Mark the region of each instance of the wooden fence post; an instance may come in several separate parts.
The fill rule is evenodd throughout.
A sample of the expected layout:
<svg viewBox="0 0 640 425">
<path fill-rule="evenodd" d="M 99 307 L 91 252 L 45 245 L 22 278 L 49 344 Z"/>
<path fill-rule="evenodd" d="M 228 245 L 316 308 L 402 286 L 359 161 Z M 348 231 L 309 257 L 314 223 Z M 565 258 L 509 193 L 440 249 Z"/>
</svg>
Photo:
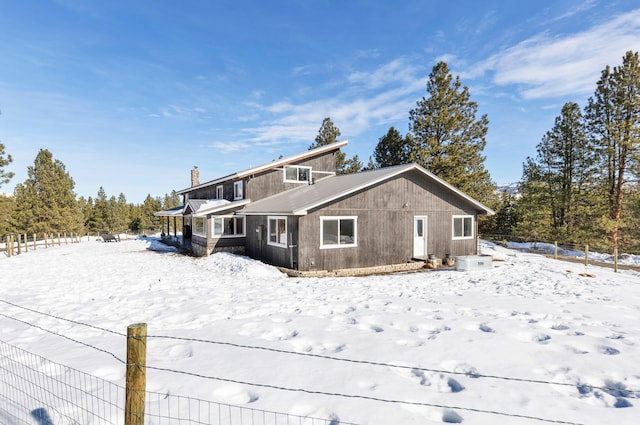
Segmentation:
<svg viewBox="0 0 640 425">
<path fill-rule="evenodd" d="M 33 235 L 33 248 L 35 252 L 37 248 L 37 235 L 35 232 Z"/>
<path fill-rule="evenodd" d="M 585 246 L 585 266 L 588 266 L 589 247 L 589 246 L 587 243 Z"/>
<path fill-rule="evenodd" d="M 127 355 L 126 378 L 125 422 L 125 425 L 144 425 L 146 386 L 146 347 L 147 327 L 147 323 L 139 323 L 128 326 L 127 331 Z"/>
<path fill-rule="evenodd" d="M 11 239 L 12 237 L 11 235 L 7 235 L 6 238 L 6 249 L 7 257 L 11 257 L 12 256 L 11 253 L 12 243 Z"/>
<path fill-rule="evenodd" d="M 18 234 L 17 237 L 17 251 L 18 255 L 21 255 L 22 253 L 22 242 L 21 235 Z"/>
<path fill-rule="evenodd" d="M 24 236 L 24 244 L 25 252 L 28 252 L 28 236 L 26 233 L 22 236 Z"/>
<path fill-rule="evenodd" d="M 618 248 L 616 247 L 615 246 L 613 254 L 614 260 L 614 270 L 617 274 L 618 270 Z"/>
<path fill-rule="evenodd" d="M 556 240 L 554 243 L 554 259 L 556 259 L 557 261 L 558 255 L 558 243 Z"/>
</svg>

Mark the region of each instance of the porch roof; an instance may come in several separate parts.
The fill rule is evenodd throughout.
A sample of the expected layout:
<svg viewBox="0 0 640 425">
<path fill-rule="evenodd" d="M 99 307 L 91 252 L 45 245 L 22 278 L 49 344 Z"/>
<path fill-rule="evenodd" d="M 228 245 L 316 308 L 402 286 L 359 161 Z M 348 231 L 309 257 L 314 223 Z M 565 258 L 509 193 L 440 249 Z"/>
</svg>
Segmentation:
<svg viewBox="0 0 640 425">
<path fill-rule="evenodd" d="M 154 212 L 154 216 L 163 217 L 174 217 L 181 216 L 184 208 L 184 205 L 183 205 L 166 210 Z"/>
<path fill-rule="evenodd" d="M 242 207 L 250 203 L 250 200 L 246 199 L 237 201 L 230 201 L 223 199 L 192 199 L 187 202 L 181 214 L 188 214 L 190 209 L 191 214 L 197 217 L 203 217 L 210 214 L 218 213 Z"/>
</svg>

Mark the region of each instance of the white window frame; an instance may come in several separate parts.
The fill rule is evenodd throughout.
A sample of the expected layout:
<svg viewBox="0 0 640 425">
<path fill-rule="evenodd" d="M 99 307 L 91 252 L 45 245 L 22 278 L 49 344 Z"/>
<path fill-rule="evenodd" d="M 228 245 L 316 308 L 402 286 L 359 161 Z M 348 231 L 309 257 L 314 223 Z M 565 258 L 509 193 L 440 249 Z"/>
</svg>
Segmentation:
<svg viewBox="0 0 640 425">
<path fill-rule="evenodd" d="M 358 236 L 357 216 L 320 216 L 320 249 L 336 249 L 356 247 L 358 246 L 357 242 Z M 324 228 L 325 222 L 330 221 L 338 221 L 338 235 L 340 235 L 340 222 L 343 220 L 353 220 L 353 242 L 349 243 L 341 243 L 339 236 L 337 244 L 325 244 L 324 239 Z"/>
<path fill-rule="evenodd" d="M 198 236 L 207 238 L 207 221 L 206 217 L 199 217 L 193 216 L 192 219 L 192 234 Z M 199 232 L 198 226 L 195 224 L 202 219 L 202 232 Z"/>
<path fill-rule="evenodd" d="M 216 199 L 224 199 L 224 189 L 223 185 L 220 185 L 216 186 Z"/>
<path fill-rule="evenodd" d="M 240 200 L 244 199 L 243 186 L 243 182 L 244 181 L 241 180 L 234 182 L 234 200 Z"/>
<path fill-rule="evenodd" d="M 312 167 L 308 166 L 287 165 L 283 167 L 283 181 L 286 183 L 306 183 L 310 181 L 312 171 Z M 297 173 L 297 179 L 293 180 L 287 178 L 287 170 L 292 168 L 296 169 Z M 302 169 L 307 170 L 307 178 L 300 180 L 300 170 Z"/>
<path fill-rule="evenodd" d="M 244 216 L 224 215 L 226 216 L 216 216 L 212 217 L 213 228 L 212 233 L 213 237 L 220 238 L 229 238 L 246 237 L 246 221 Z M 242 222 L 242 233 L 226 234 L 224 232 L 224 219 L 230 219 L 234 220 L 234 231 L 238 230 L 237 229 L 237 222 L 240 221 Z M 222 229 L 222 233 L 216 232 L 216 222 L 220 221 L 220 228 Z"/>
<path fill-rule="evenodd" d="M 267 227 L 267 245 L 273 246 L 287 248 L 287 240 L 288 236 L 287 231 L 288 231 L 287 218 L 286 216 L 268 216 Z M 274 219 L 276 222 L 276 228 L 278 228 L 278 221 L 284 221 L 284 233 L 272 235 L 271 228 L 271 223 Z M 275 236 L 275 241 L 272 241 L 272 236 Z"/>
<path fill-rule="evenodd" d="M 453 215 L 452 218 L 452 240 L 458 240 L 473 239 L 475 232 L 475 221 L 473 215 Z M 461 220 L 462 229 L 462 235 L 457 237 L 455 232 L 456 226 L 456 220 Z M 470 220 L 470 232 L 469 236 L 464 233 L 465 227 L 465 222 L 466 218 Z"/>
</svg>

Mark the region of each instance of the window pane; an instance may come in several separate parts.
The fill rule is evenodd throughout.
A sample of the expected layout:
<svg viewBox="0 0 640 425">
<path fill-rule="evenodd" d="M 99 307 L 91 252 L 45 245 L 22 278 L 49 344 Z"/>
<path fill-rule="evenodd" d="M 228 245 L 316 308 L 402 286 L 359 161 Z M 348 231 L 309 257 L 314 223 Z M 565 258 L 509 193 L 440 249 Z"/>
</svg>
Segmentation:
<svg viewBox="0 0 640 425">
<path fill-rule="evenodd" d="M 334 245 L 338 244 L 339 240 L 338 233 L 338 220 L 323 220 L 323 245 Z"/>
<path fill-rule="evenodd" d="M 237 218 L 235 219 L 236 225 L 236 230 L 235 234 L 237 234 L 241 235 L 244 233 L 243 228 L 243 222 L 244 222 L 243 218 Z"/>
<path fill-rule="evenodd" d="M 464 236 L 466 237 L 470 237 L 473 235 L 472 224 L 472 218 L 470 217 L 465 217 L 464 220 Z"/>
<path fill-rule="evenodd" d="M 222 219 L 220 218 L 214 218 L 214 235 L 222 235 Z"/>
<path fill-rule="evenodd" d="M 298 180 L 301 181 L 307 181 L 308 179 L 308 169 L 306 168 L 299 168 L 298 171 L 299 171 L 298 176 Z"/>
<path fill-rule="evenodd" d="M 422 219 L 418 219 L 416 223 L 416 236 L 419 237 L 423 237 L 424 233 L 423 225 L 424 227 L 424 222 Z"/>
<path fill-rule="evenodd" d="M 339 221 L 340 229 L 340 237 L 339 244 L 353 244 L 355 241 L 355 227 L 353 219 L 344 219 Z"/>
<path fill-rule="evenodd" d="M 273 219 L 269 219 L 269 240 L 272 242 L 277 242 L 277 220 Z"/>
<path fill-rule="evenodd" d="M 454 237 L 461 237 L 463 236 L 462 231 L 462 218 L 454 218 Z"/>
<path fill-rule="evenodd" d="M 297 168 L 293 167 L 285 167 L 285 179 L 288 180 L 294 180 L 292 181 L 298 180 L 298 172 Z"/>
<path fill-rule="evenodd" d="M 231 218 L 224 218 L 224 235 L 232 235 L 234 234 L 233 221 L 235 219 Z"/>
<path fill-rule="evenodd" d="M 278 242 L 282 244 L 286 244 L 287 242 L 286 225 L 286 221 L 283 219 L 279 219 L 278 222 L 279 239 Z"/>
</svg>

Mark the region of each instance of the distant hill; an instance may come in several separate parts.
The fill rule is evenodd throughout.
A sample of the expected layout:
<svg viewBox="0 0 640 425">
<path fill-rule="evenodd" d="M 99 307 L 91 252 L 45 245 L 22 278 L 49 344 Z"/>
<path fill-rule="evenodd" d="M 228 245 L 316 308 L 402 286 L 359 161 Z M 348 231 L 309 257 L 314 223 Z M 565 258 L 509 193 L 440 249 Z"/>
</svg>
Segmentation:
<svg viewBox="0 0 640 425">
<path fill-rule="evenodd" d="M 500 194 L 506 191 L 509 194 L 515 196 L 519 196 L 521 193 L 521 184 L 520 182 L 516 182 L 514 183 L 504 184 L 496 186 L 495 192 Z"/>
</svg>

